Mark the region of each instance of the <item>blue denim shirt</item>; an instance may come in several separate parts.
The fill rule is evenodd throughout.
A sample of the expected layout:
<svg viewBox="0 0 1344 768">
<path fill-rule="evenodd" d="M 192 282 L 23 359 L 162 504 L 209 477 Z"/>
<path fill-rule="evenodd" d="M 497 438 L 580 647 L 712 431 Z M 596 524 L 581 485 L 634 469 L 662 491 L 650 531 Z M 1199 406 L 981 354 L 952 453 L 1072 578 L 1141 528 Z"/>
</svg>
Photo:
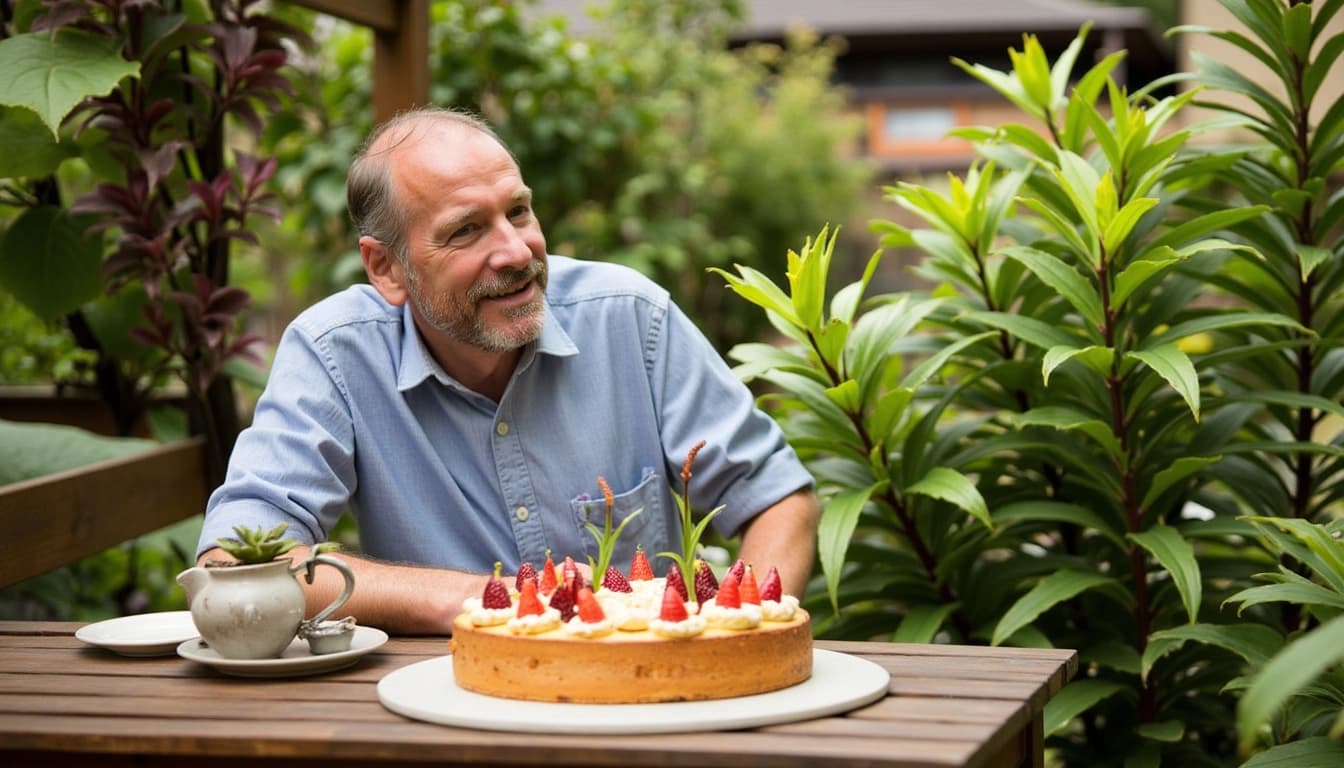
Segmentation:
<svg viewBox="0 0 1344 768">
<path fill-rule="evenodd" d="M 268 383 L 231 456 L 227 478 L 209 499 L 198 552 L 209 548 L 235 526 L 290 524 L 289 534 L 307 544 L 323 540 L 346 507 L 356 516 L 363 552 L 376 558 L 487 573 L 498 559 L 510 573 L 525 559 L 540 567 L 549 548 L 558 563 L 566 554 L 581 562 L 598 551 L 585 519 L 602 526 L 605 507 L 597 481 L 602 476 L 617 496 L 613 526 L 637 509 L 643 512 L 624 530 L 611 563 L 626 567 L 637 544 L 650 555 L 679 548 L 680 522 L 668 485 L 681 492 L 680 471 L 688 450 L 705 439 L 692 470 L 691 500 L 698 511 L 724 506 L 712 525 L 730 536 L 755 514 L 812 481 L 772 419 L 756 408 L 753 397 L 663 289 L 636 272 L 619 266 L 551 256 L 545 324 L 537 342 L 528 345 L 499 403 L 472 391 L 445 373 L 426 349 L 406 308 L 389 306 L 370 286 L 357 285 L 315 304 L 292 322 L 278 345 Z"/>
</svg>

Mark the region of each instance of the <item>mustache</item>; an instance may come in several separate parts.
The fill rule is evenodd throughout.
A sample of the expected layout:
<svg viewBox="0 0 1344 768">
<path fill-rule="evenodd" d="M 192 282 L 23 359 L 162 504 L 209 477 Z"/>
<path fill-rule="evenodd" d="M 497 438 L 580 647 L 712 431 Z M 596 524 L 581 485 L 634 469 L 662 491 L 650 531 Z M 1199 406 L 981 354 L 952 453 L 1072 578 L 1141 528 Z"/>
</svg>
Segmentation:
<svg viewBox="0 0 1344 768">
<path fill-rule="evenodd" d="M 533 259 L 527 267 L 503 273 L 496 277 L 483 280 L 473 285 L 467 293 L 468 301 L 477 302 L 492 296 L 504 295 L 516 291 L 524 284 L 536 279 L 544 290 L 547 270 L 544 262 L 538 259 Z"/>
</svg>

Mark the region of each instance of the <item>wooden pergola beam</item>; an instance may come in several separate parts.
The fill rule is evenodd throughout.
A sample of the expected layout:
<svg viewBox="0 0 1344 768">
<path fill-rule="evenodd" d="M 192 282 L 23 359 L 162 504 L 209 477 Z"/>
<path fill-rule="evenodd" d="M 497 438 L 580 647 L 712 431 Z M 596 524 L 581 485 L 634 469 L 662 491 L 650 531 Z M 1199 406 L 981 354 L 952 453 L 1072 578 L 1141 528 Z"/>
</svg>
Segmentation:
<svg viewBox="0 0 1344 768">
<path fill-rule="evenodd" d="M 373 90 L 375 123 L 381 123 L 403 110 L 429 102 L 429 0 L 290 0 L 295 4 L 357 24 L 369 27 L 374 36 Z"/>
</svg>

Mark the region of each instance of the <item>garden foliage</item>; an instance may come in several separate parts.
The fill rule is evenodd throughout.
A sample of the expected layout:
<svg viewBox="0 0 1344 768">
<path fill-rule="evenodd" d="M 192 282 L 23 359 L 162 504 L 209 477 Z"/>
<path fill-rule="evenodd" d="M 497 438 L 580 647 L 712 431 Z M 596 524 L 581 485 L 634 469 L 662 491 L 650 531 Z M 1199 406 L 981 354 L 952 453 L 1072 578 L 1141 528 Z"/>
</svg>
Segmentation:
<svg viewBox="0 0 1344 768">
<path fill-rule="evenodd" d="M 888 200 L 921 222 L 917 228 L 877 221 L 886 248 L 917 248 L 931 292 L 865 296 L 880 250 L 858 282 L 828 289 L 835 233 L 824 230 L 790 257 L 784 286 L 748 266 L 719 272 L 736 292 L 761 309 L 790 345 L 743 344 L 732 351 L 742 377 L 770 388 L 763 398 L 817 478 L 825 504 L 818 546 L 825 588 L 811 591 L 819 636 L 1051 646 L 1078 649 L 1081 674 L 1046 707 L 1048 742 L 1065 765 L 1224 765 L 1243 758 L 1248 764 L 1339 765 L 1344 728 L 1343 544 L 1338 537 L 1344 503 L 1344 265 L 1341 103 L 1312 109 L 1319 86 L 1344 46 L 1325 26 L 1344 3 L 1225 2 L 1246 31 L 1180 30 L 1218 35 L 1255 56 L 1282 80 L 1280 97 L 1217 62 L 1202 61 L 1198 80 L 1177 91 L 1173 79 L 1130 91 L 1114 77 L 1123 51 L 1086 66 L 1076 59 L 1088 29 L 1053 63 L 1030 35 L 1006 72 L 955 62 L 1019 108 L 1022 122 L 957 131 L 976 145 L 980 159 L 941 188 L 903 183 L 887 189 Z M 1248 97 L 1250 106 L 1223 108 L 1214 122 L 1198 122 L 1193 110 L 1221 91 Z M 1250 139 L 1230 147 L 1198 143 L 1214 129 L 1240 128 Z"/>
</svg>

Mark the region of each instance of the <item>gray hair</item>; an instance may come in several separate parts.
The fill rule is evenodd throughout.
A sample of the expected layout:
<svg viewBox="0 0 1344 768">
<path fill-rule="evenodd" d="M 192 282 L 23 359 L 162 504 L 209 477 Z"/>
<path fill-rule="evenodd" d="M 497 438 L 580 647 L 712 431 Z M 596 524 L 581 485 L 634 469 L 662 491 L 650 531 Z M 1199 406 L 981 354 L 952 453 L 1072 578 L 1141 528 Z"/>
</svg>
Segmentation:
<svg viewBox="0 0 1344 768">
<path fill-rule="evenodd" d="M 406 220 L 403 207 L 397 203 L 392 183 L 389 158 L 392 152 L 414 134 L 417 128 L 432 124 L 452 123 L 472 128 L 492 138 L 513 157 L 512 152 L 487 123 L 476 115 L 456 109 L 434 106 L 424 106 L 401 112 L 374 129 L 354 156 L 347 176 L 347 204 L 350 217 L 358 235 L 371 237 L 384 245 L 403 266 L 407 266 Z M 383 146 L 378 146 L 385 136 L 396 136 Z"/>
</svg>

